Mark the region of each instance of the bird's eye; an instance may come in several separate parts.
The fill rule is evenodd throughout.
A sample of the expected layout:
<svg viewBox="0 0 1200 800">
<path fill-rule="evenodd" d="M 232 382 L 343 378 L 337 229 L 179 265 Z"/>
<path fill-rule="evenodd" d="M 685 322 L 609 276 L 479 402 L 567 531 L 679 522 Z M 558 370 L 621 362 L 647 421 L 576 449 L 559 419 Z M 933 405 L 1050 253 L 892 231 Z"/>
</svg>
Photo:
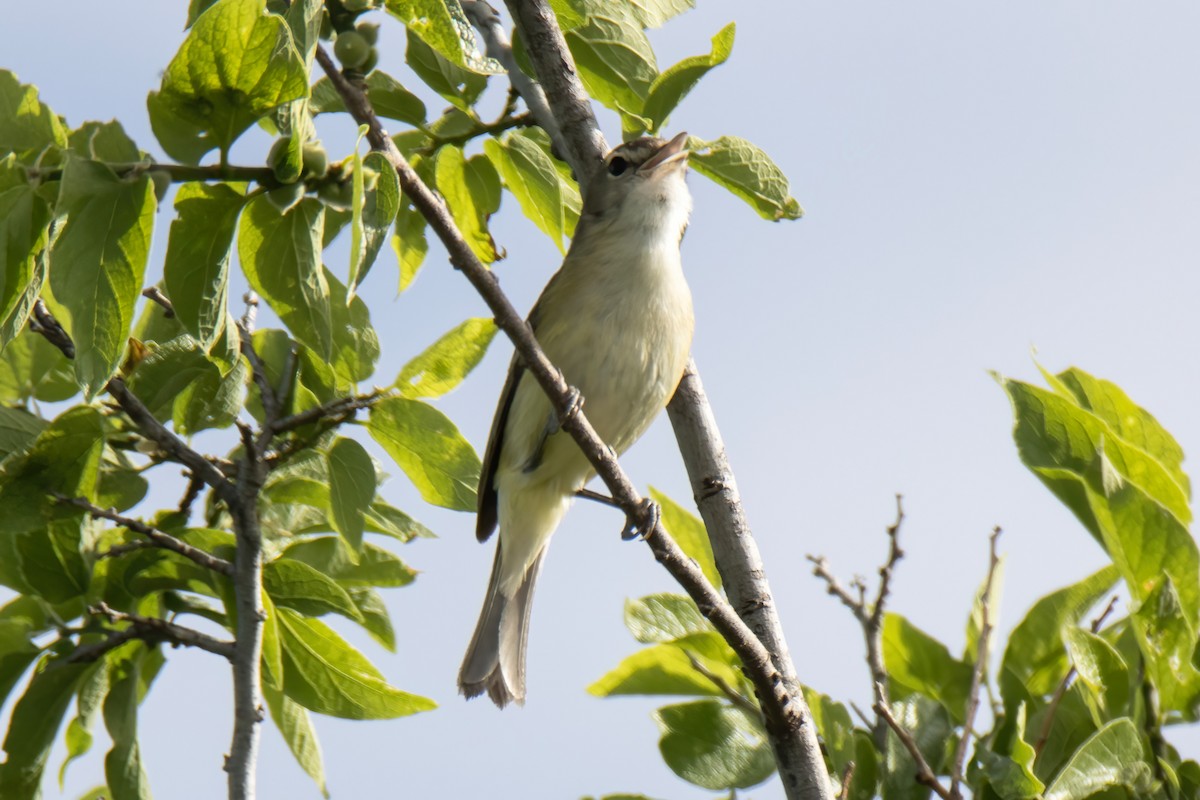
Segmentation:
<svg viewBox="0 0 1200 800">
<path fill-rule="evenodd" d="M 614 176 L 620 176 L 625 172 L 628 166 L 628 162 L 623 158 L 619 156 L 612 158 L 608 165 L 608 172 Z"/>
</svg>

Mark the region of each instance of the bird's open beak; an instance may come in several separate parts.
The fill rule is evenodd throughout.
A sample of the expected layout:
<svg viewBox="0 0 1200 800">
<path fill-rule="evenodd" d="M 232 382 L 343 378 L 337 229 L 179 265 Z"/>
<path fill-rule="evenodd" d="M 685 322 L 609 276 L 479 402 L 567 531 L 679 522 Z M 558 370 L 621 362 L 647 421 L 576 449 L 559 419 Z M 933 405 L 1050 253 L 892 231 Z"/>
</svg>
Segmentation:
<svg viewBox="0 0 1200 800">
<path fill-rule="evenodd" d="M 638 172 L 644 174 L 652 174 L 673 164 L 683 166 L 688 158 L 688 152 L 685 148 L 688 134 L 682 131 L 664 145 L 649 159 L 639 167 Z"/>
</svg>

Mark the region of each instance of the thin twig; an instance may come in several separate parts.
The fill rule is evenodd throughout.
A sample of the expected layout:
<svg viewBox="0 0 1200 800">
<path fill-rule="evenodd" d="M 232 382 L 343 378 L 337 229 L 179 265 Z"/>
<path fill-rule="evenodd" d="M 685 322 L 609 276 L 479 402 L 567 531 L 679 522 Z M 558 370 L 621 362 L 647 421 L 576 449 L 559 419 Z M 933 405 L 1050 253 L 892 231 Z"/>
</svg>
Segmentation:
<svg viewBox="0 0 1200 800">
<path fill-rule="evenodd" d="M 620 504 L 611 497 L 602 493 L 584 488 L 576 491 L 575 496 L 596 502 L 611 507 L 620 508 Z"/>
<path fill-rule="evenodd" d="M 169 318 L 174 318 L 176 314 L 173 304 L 165 294 L 156 286 L 152 286 L 143 290 L 142 296 L 161 306 L 164 310 L 164 317 Z"/>
<path fill-rule="evenodd" d="M 1057 710 L 1077 673 L 1076 668 L 1072 665 L 1056 688 L 1047 706 L 1047 711 L 1034 746 L 1035 756 L 1040 756 L 1049 738 Z M 1113 595 L 1101 613 L 1091 622 L 1090 629 L 1092 633 L 1098 633 L 1108 616 L 1112 613 L 1118 600 L 1118 595 Z"/>
<path fill-rule="evenodd" d="M 178 505 L 178 511 L 186 520 L 190 515 L 192 506 L 198 498 L 205 484 L 192 473 L 186 470 L 182 473 L 188 478 L 188 483 L 185 492 Z"/>
<path fill-rule="evenodd" d="M 866 648 L 866 659 L 873 685 L 878 684 L 887 687 L 889 680 L 882 654 L 882 629 L 885 610 L 896 565 L 905 554 L 898 543 L 904 516 L 902 494 L 895 495 L 896 515 L 893 522 L 886 530 L 889 542 L 888 556 L 878 571 L 880 578 L 873 604 L 868 605 L 866 598 L 867 588 L 863 579 L 855 578 L 851 585 L 857 592 L 857 597 L 841 584 L 829 568 L 828 560 L 823 556 L 808 555 L 807 559 L 814 564 L 813 574 L 826 582 L 828 593 L 838 598 L 851 612 L 860 623 Z M 887 724 L 877 715 L 875 722 L 870 725 L 876 746 L 882 750 L 886 741 Z"/>
<path fill-rule="evenodd" d="M 985 674 L 993 622 L 991 616 L 990 597 L 995 575 L 999 562 L 997 551 L 997 541 L 1002 531 L 997 525 L 989 537 L 989 560 L 987 573 L 980 603 L 981 619 L 976 658 L 973 670 L 966 710 L 962 735 L 958 743 L 950 775 L 950 795 L 957 800 L 961 800 L 962 796 L 960 785 L 964 778 L 964 767 L 973 731 L 974 720 L 978 711 L 981 687 Z"/>
<path fill-rule="evenodd" d="M 839 796 L 839 800 L 849 800 L 851 789 L 851 785 L 857 764 L 853 760 L 847 763 L 841 777 L 841 788 Z"/>
<path fill-rule="evenodd" d="M 954 800 L 948 789 L 940 783 L 910 732 L 895 718 L 890 709 L 885 688 L 882 683 L 875 683 L 876 700 L 872 707 L 876 715 L 890 727 L 912 758 L 917 768 L 917 773 L 913 778 L 919 783 L 933 790 L 943 800 Z"/>
<path fill-rule="evenodd" d="M 337 399 L 299 413 L 277 419 L 269 428 L 276 435 L 290 432 L 303 426 L 327 419 L 337 419 L 340 423 L 360 410 L 369 408 L 389 393 L 391 389 L 377 389 L 371 393 Z"/>
<path fill-rule="evenodd" d="M 557 144 L 561 137 L 552 111 L 540 86 L 522 71 L 516 60 L 506 33 L 494 8 L 482 0 L 463 0 L 462 7 L 473 25 L 480 33 L 484 41 L 487 55 L 501 63 L 507 72 L 512 88 L 523 100 L 540 127 L 550 136 L 551 140 Z"/>
<path fill-rule="evenodd" d="M 716 674 L 701 662 L 696 655 L 685 649 L 684 651 L 694 669 L 711 682 L 737 707 L 751 716 L 755 719 L 761 719 L 762 715 L 761 709 L 751 700 L 731 686 L 720 676 Z"/>
<path fill-rule="evenodd" d="M 47 341 L 58 349 L 67 358 L 72 360 L 75 356 L 75 347 L 73 341 L 69 335 L 49 310 L 42 299 L 38 298 L 34 303 L 28 322 L 31 331 L 44 337 Z"/>
<path fill-rule="evenodd" d="M 94 518 L 108 520 L 144 537 L 157 547 L 171 551 L 186 558 L 203 567 L 227 576 L 233 576 L 233 565 L 226 561 L 143 522 L 120 514 L 114 509 L 103 509 L 80 497 L 70 497 L 57 493 L 52 493 L 59 504 L 73 506 L 86 512 Z"/>
<path fill-rule="evenodd" d="M 176 646 L 195 647 L 232 660 L 235 653 L 235 645 L 233 641 L 220 640 L 196 630 L 157 618 L 120 612 L 101 602 L 87 610 L 94 616 L 102 616 L 115 623 L 127 623 L 128 627 L 111 633 L 105 641 L 78 647 L 67 659 L 72 662 L 85 662 L 94 661 L 113 649 L 133 640 L 140 640 L 150 643 L 166 642 Z"/>
</svg>

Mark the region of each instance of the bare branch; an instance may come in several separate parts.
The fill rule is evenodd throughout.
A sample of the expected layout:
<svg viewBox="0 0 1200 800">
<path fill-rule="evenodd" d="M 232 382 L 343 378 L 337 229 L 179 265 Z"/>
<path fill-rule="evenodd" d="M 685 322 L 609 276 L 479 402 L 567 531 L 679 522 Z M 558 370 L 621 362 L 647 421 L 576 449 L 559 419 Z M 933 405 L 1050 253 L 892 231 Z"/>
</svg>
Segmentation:
<svg viewBox="0 0 1200 800">
<path fill-rule="evenodd" d="M 73 506 L 83 510 L 94 518 L 109 520 L 144 537 L 157 547 L 171 551 L 191 560 L 200 566 L 227 576 L 232 576 L 234 567 L 231 563 L 136 519 L 124 516 L 111 509 L 103 509 L 98 507 L 81 497 L 69 497 L 54 492 L 53 495 L 60 504 Z M 107 554 L 111 557 L 117 548 L 112 548 Z"/>
<path fill-rule="evenodd" d="M 839 796 L 839 800 L 849 800 L 852 782 L 856 767 L 856 763 L 851 760 L 843 771 L 841 778 L 841 790 Z"/>
<path fill-rule="evenodd" d="M 156 286 L 152 286 L 143 290 L 142 296 L 161 306 L 164 310 L 164 318 L 175 318 L 175 310 L 173 304 L 161 290 Z"/>
<path fill-rule="evenodd" d="M 42 299 L 38 298 L 34 304 L 28 322 L 31 331 L 40 335 L 62 352 L 66 358 L 71 359 L 75 358 L 75 347 L 73 341 L 69 335 L 49 310 Z"/>
<path fill-rule="evenodd" d="M 578 78 L 577 68 L 552 10 L 545 0 L 505 0 L 509 12 L 520 32 L 537 78 L 549 103 L 559 130 L 563 158 L 572 168 L 583 192 L 602 161 L 608 147 L 598 125 L 588 97 Z"/>
<path fill-rule="evenodd" d="M 485 43 L 487 55 L 501 63 L 507 72 L 513 89 L 523 100 L 540 127 L 548 134 L 557 147 L 561 150 L 561 135 L 552 111 L 540 86 L 522 71 L 515 58 L 507 35 L 495 9 L 483 0 L 463 0 L 462 7 L 473 25 L 480 33 Z"/>
<path fill-rule="evenodd" d="M 620 466 L 613 452 L 597 435 L 584 413 L 574 413 L 573 399 L 577 397 L 545 355 L 529 327 L 499 287 L 496 276 L 485 268 L 467 245 L 444 204 L 426 186 L 388 136 L 364 92 L 341 73 L 323 48 L 317 47 L 316 57 L 356 122 L 367 125 L 367 137 L 373 149 L 383 153 L 396 170 L 402 189 L 448 250 L 452 264 L 464 274 L 488 304 L 498 327 L 510 337 L 527 369 L 543 389 L 562 422 L 561 427 L 571 435 L 625 513 L 629 524 L 647 533 L 644 538 L 656 558 L 694 600 L 700 610 L 739 656 L 757 692 L 789 797 L 826 798 L 831 795 L 811 716 L 795 683 L 782 674 L 773 661 L 771 653 L 660 525 L 647 525 L 654 516 L 655 507 L 644 500 Z M 551 26 L 553 14 L 542 4 Z"/>
<path fill-rule="evenodd" d="M 720 676 L 715 673 L 702 663 L 695 654 L 685 649 L 684 651 L 694 669 L 715 685 L 734 705 L 756 719 L 762 719 L 761 709 L 751 700 L 731 686 Z"/>
<path fill-rule="evenodd" d="M 192 506 L 199 496 L 205 484 L 192 473 L 188 471 L 184 471 L 184 475 L 188 478 L 188 483 L 184 494 L 178 506 L 178 512 L 186 518 L 190 516 Z"/>
<path fill-rule="evenodd" d="M 889 540 L 889 551 L 885 562 L 879 569 L 880 580 L 874 601 L 869 607 L 866 598 L 867 587 L 862 579 L 856 578 L 851 585 L 857 592 L 857 598 L 838 581 L 829 568 L 827 559 L 823 556 L 807 555 L 808 560 L 814 564 L 813 574 L 826 582 L 828 593 L 838 598 L 854 615 L 861 625 L 866 649 L 866 660 L 871 676 L 872 684 L 887 687 L 889 681 L 882 654 L 882 627 L 886 603 L 890 594 L 891 582 L 895 567 L 904 554 L 899 545 L 899 536 L 904 516 L 902 495 L 896 494 L 896 519 L 886 530 Z M 871 727 L 876 746 L 882 750 L 886 742 L 887 724 L 881 717 L 877 716 Z"/>
<path fill-rule="evenodd" d="M 102 602 L 87 609 L 93 616 L 102 616 L 115 623 L 127 623 L 128 627 L 111 633 L 105 641 L 79 647 L 67 659 L 72 662 L 84 662 L 95 661 L 108 652 L 130 641 L 141 640 L 150 643 L 166 642 L 174 646 L 186 646 L 198 648 L 232 660 L 235 653 L 235 643 L 227 640 L 220 640 L 196 630 L 157 618 L 125 613 L 113 609 Z"/>
<path fill-rule="evenodd" d="M 389 393 L 390 389 L 377 389 L 371 393 L 337 399 L 299 413 L 278 419 L 270 426 L 270 430 L 276 435 L 289 432 L 306 425 L 322 421 L 332 421 L 339 424 L 354 416 L 357 411 L 369 408 Z"/>
<path fill-rule="evenodd" d="M 981 619 L 976 658 L 968 698 L 962 735 L 958 743 L 950 775 L 950 795 L 957 800 L 961 800 L 962 796 L 960 785 L 964 778 L 964 767 L 973 731 L 973 727 L 980 701 L 980 691 L 986 671 L 990 640 L 993 626 L 990 604 L 991 591 L 999 561 L 997 553 L 997 541 L 1001 533 L 1001 528 L 995 527 L 989 538 L 989 560 L 987 573 L 980 602 L 981 612 Z"/>
<path fill-rule="evenodd" d="M 585 488 L 577 490 L 575 494 L 578 497 L 590 500 L 611 507 L 620 508 L 620 505 L 611 497 L 602 493 L 597 492 Z"/>
<path fill-rule="evenodd" d="M 918 773 L 913 777 L 917 782 L 933 790 L 943 800 L 954 800 L 949 791 L 940 783 L 910 732 L 896 720 L 889 707 L 886 691 L 883 684 L 875 683 L 876 700 L 873 709 L 877 717 L 883 720 L 892 730 L 915 762 Z"/>
</svg>

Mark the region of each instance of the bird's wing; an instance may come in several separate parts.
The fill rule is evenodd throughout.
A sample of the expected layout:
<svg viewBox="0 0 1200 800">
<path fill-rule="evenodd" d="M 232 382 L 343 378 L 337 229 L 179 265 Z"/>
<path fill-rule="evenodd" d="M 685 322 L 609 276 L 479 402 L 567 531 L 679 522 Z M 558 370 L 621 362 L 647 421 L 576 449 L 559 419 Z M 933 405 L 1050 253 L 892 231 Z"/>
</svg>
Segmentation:
<svg viewBox="0 0 1200 800">
<path fill-rule="evenodd" d="M 498 524 L 497 492 L 493 482 L 503 444 L 504 433 L 510 409 L 518 386 L 525 370 L 518 353 L 514 352 L 492 425 L 481 468 L 480 479 L 477 494 L 477 539 L 482 542 L 488 539 Z"/>
</svg>

